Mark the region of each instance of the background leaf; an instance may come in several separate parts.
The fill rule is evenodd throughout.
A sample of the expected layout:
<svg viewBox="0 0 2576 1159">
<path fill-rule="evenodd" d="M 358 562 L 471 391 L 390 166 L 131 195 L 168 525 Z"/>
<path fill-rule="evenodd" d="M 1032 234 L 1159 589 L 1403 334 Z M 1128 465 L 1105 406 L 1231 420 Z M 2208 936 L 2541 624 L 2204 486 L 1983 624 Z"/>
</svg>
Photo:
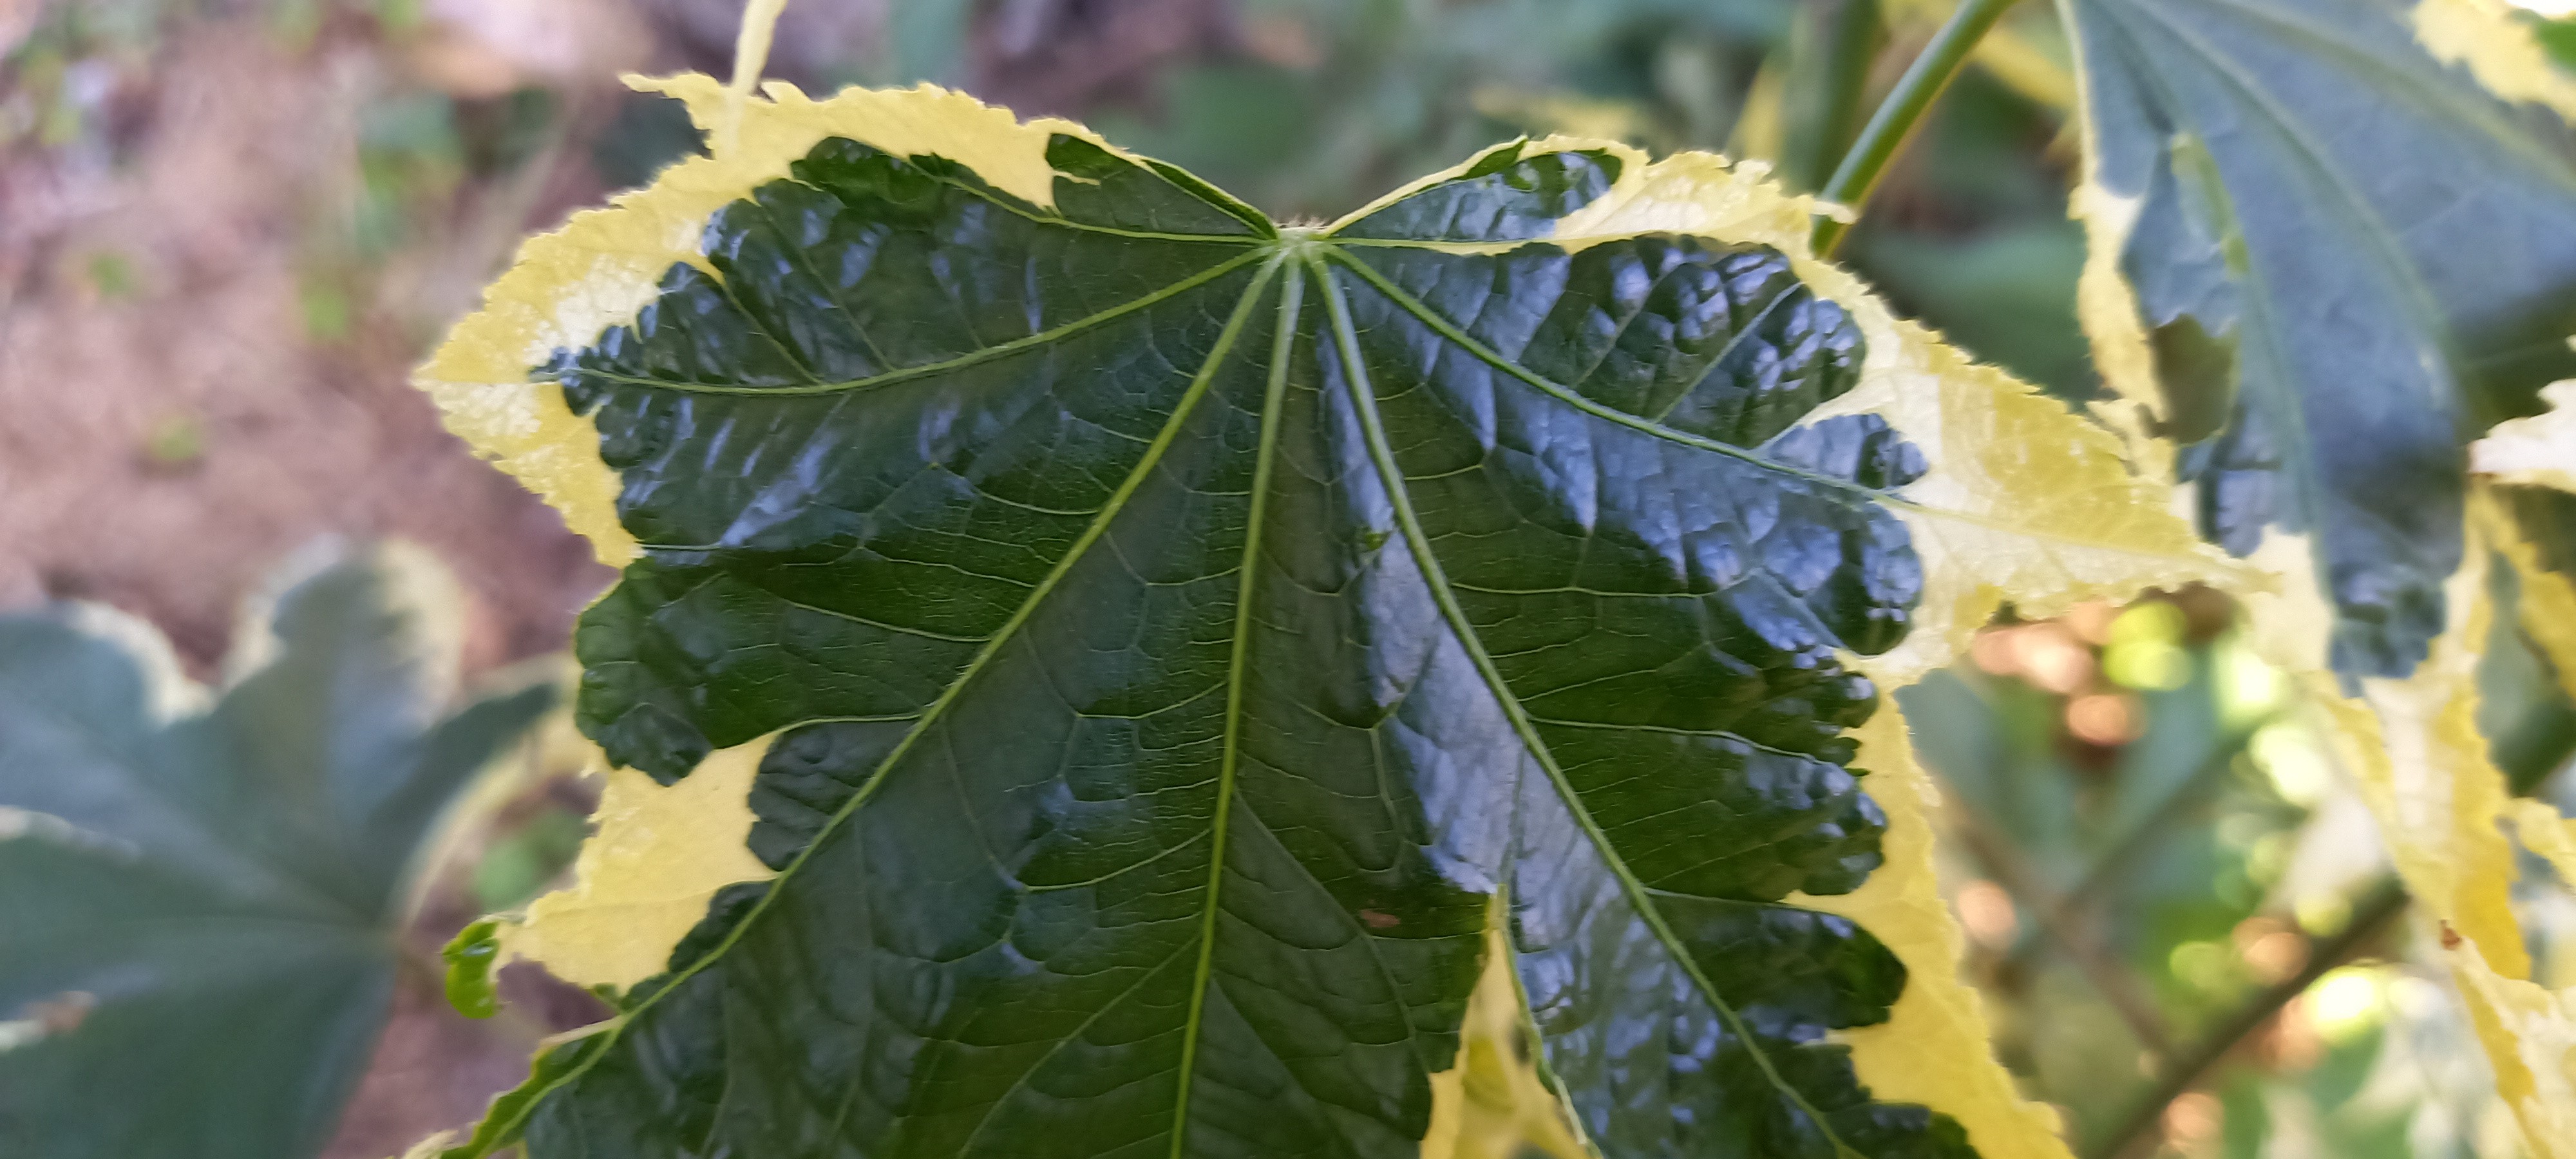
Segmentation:
<svg viewBox="0 0 2576 1159">
<path fill-rule="evenodd" d="M 2242 556 L 2278 532 L 2305 536 L 2279 550 L 2303 555 L 2333 613 L 2327 637 L 2305 645 L 2347 677 L 2410 673 L 2445 621 L 2442 582 L 2461 561 L 2463 443 L 2493 422 L 2537 409 L 2536 389 L 2569 368 L 2561 339 L 2576 317 L 2576 173 L 2565 128 L 2536 110 L 2511 108 L 2420 48 L 2402 9 L 2370 0 L 2064 0 L 2084 79 L 2088 176 L 2078 200 L 2094 245 L 2085 282 L 2086 321 L 2110 385 L 2152 415 L 2146 427 L 2178 445 L 2177 474 L 2193 483 L 2203 532 Z"/>
<path fill-rule="evenodd" d="M 382 1026 L 398 963 L 395 936 L 408 870 L 443 808 L 490 756 L 550 708 L 551 685 L 495 696 L 443 717 L 455 680 L 454 596 L 444 572 L 410 549 L 376 548 L 287 587 L 235 651 L 237 678 L 213 697 L 185 682 L 156 631 L 115 613 L 82 604 L 0 620 L 0 964 L 0 1009 L 18 1011 L 0 1046 L 0 1145 L 17 1154 L 76 1157 L 303 1156 L 322 1148 Z"/>
<path fill-rule="evenodd" d="M 2576 553 L 2570 550 L 2566 532 L 2576 517 L 2576 468 L 2576 383 L 2561 382 L 2542 389 L 2551 409 L 2539 415 L 2500 423 L 2470 448 L 2471 470 L 2483 478 L 2492 493 L 2484 505 L 2473 508 L 2481 517 L 2479 526 L 2519 579 L 2515 620 L 2572 697 L 2576 695 Z"/>
<path fill-rule="evenodd" d="M 2341 684 L 2309 689 L 2328 733 L 2361 787 L 2408 891 L 2437 921 L 2445 957 L 2529 1146 L 2549 1154 L 2569 1133 L 2562 1039 L 2510 903 L 2515 860 L 2496 824 L 2508 798 L 2478 725 L 2478 667 L 2489 638 L 2487 567 L 2494 542 L 2525 567 L 2523 613 L 2543 617 L 2563 586 L 2570 507 L 2563 496 L 2528 491 L 2507 507 L 2468 490 L 2465 443 L 2498 421 L 2540 409 L 2539 387 L 2564 373 L 2576 267 L 2576 168 L 2566 127 L 2538 108 L 2510 106 L 2426 51 L 2404 9 L 2353 0 L 2066 0 L 2061 6 L 2082 52 L 2089 173 L 2078 199 L 2093 242 L 2083 309 L 2107 380 L 2136 407 L 2142 432 L 2177 443 L 2176 476 L 2191 482 L 2204 534 L 2288 578 L 2288 598 L 2256 597 L 2255 617 L 2276 657 L 2296 671 L 2332 666 Z M 2434 9 L 2423 23 L 2436 49 L 2461 52 Z M 2514 83 L 2510 96 L 2549 99 L 2545 86 Z M 2477 74 L 2506 76 L 2491 52 Z M 2488 32 L 2527 38 L 2506 21 Z"/>
</svg>

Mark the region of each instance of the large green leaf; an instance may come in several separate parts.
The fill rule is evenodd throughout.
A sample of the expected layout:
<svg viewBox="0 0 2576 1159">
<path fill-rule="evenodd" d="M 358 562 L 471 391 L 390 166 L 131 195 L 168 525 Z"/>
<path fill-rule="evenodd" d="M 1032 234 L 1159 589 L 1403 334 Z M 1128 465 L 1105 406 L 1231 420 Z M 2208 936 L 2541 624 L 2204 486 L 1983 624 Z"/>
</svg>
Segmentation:
<svg viewBox="0 0 2576 1159">
<path fill-rule="evenodd" d="M 1917 1109 L 1871 1104 L 1825 1031 L 1882 1019 L 1904 972 L 1852 923 L 1779 903 L 1789 892 L 1844 893 L 1876 864 L 1880 819 L 1842 763 L 1876 693 L 1833 654 L 1895 643 L 1920 582 L 1903 530 L 1875 493 L 1908 482 L 1920 458 L 1870 417 L 1791 426 L 1856 379 L 1858 331 L 1766 249 L 1652 234 L 1571 254 L 1550 244 L 1479 254 L 1428 244 L 1529 238 L 1607 190 L 1617 158 L 1510 148 L 1329 235 L 1282 231 L 1203 189 L 1059 135 L 1055 212 L 1004 195 L 957 166 L 832 139 L 709 224 L 710 272 L 678 265 L 644 314 L 552 366 L 625 482 L 620 512 L 646 553 L 581 623 L 582 723 L 616 761 L 676 779 L 708 754 L 783 729 L 755 785 L 753 846 L 782 877 L 733 896 L 528 1122 L 537 1153 L 982 1154 L 1409 1155 L 1479 967 L 1488 896 L 1506 892 L 1539 1030 L 1593 1137 L 1626 1153 L 1960 1153 L 1960 1133 Z"/>
<path fill-rule="evenodd" d="M 276 1159 L 319 1153 L 382 1028 L 396 968 L 396 928 L 408 866 L 443 807 L 492 754 L 549 708 L 550 685 L 490 698 L 440 719 L 454 680 L 455 648 L 424 561 L 382 550 L 313 575 L 277 600 L 273 640 L 245 641 L 238 665 L 250 671 L 212 700 L 183 680 L 157 633 L 139 622 L 87 605 L 0 619 L 0 1008 L 18 1020 L 0 1026 L 0 1153 L 56 1159 Z"/>
<path fill-rule="evenodd" d="M 2406 675 L 2446 620 L 2442 584 L 2462 560 L 2463 444 L 2497 420 L 2538 410 L 2536 388 L 2571 368 L 2562 338 L 2576 326 L 2576 162 L 2566 128 L 2536 109 L 2508 106 L 2418 45 L 2406 7 L 2380 0 L 2060 0 L 2079 47 L 2091 168 L 2083 202 L 2096 249 L 2086 313 L 2112 384 L 2136 400 L 2157 400 L 2157 433 L 2183 444 L 2178 473 L 2198 483 L 2199 519 L 2210 538 L 2243 555 L 2277 532 L 2304 533 L 2303 564 L 2334 609 L 2331 639 L 2314 658 L 2351 677 Z"/>
<path fill-rule="evenodd" d="M 500 925 L 500 945 L 625 992 L 620 1017 L 547 1053 L 457 1154 L 826 1156 L 1412 1156 L 1443 1123 L 1437 1090 L 1512 1098 L 1460 1060 L 1460 1027 L 1500 914 L 1509 1003 L 1576 1129 L 1604 1155 L 1922 1156 L 2064 1154 L 1991 1058 L 1931 876 L 1920 776 L 1879 707 L 1878 675 L 1907 679 L 1949 655 L 2009 590 L 2040 606 L 2205 572 L 2204 556 L 2098 430 L 1906 326 L 1802 248 L 1809 208 L 1698 154 L 1656 163 L 1609 144 L 1507 144 L 1331 226 L 1279 227 L 1179 171 L 934 90 L 745 101 L 690 77 L 650 83 L 688 98 L 720 145 L 637 196 L 534 242 L 421 375 L 461 432 L 559 503 L 625 571 L 580 625 L 581 724 L 618 765 L 577 886 Z M 747 844 L 766 867 L 695 869 Z M 1855 741 L 1866 741 L 1882 800 L 1863 794 Z"/>
</svg>

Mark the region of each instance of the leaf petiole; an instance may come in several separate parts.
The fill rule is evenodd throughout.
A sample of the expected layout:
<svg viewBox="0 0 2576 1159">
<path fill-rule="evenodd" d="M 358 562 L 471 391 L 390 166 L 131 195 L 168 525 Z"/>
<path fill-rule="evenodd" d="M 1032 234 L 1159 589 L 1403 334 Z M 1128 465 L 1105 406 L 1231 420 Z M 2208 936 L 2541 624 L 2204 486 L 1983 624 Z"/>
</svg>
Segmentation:
<svg viewBox="0 0 2576 1159">
<path fill-rule="evenodd" d="M 1822 199 L 1858 210 L 1864 204 L 1896 154 L 1919 125 L 1932 104 L 1961 70 L 1975 46 L 2015 0 L 1963 0 L 1904 72 L 1818 194 Z M 1830 257 L 1849 228 L 1849 223 L 1820 217 L 1810 238 L 1816 255 Z"/>
</svg>

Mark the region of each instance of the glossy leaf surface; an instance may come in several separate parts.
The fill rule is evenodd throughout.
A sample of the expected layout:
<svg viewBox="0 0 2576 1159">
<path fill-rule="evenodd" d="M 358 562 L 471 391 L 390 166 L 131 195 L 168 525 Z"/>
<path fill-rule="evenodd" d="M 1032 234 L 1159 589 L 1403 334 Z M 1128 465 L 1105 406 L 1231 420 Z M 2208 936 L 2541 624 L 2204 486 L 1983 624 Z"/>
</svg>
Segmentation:
<svg viewBox="0 0 2576 1159">
<path fill-rule="evenodd" d="M 1370 1155 L 1412 1151 L 1481 961 L 1488 899 L 1503 890 L 1539 1031 L 1593 1138 L 1624 1153 L 1964 1152 L 1957 1127 L 1868 1100 L 1825 1031 L 1879 1020 L 1904 982 L 1893 956 L 1850 922 L 1780 904 L 1789 892 L 1843 893 L 1876 865 L 1880 818 L 1842 762 L 1876 694 L 1832 654 L 1897 641 L 1920 582 L 1902 526 L 1876 500 L 1921 465 L 1876 419 L 1797 421 L 1855 381 L 1860 339 L 1843 310 L 1815 300 L 1776 251 L 1653 234 L 1573 252 L 1545 244 L 1476 253 L 1371 241 L 1477 243 L 1528 238 L 1607 191 L 1617 158 L 1508 149 L 1324 238 L 1274 229 L 1205 191 L 1059 135 L 1054 212 L 1008 197 L 955 166 L 832 140 L 708 224 L 710 271 L 678 266 L 640 317 L 551 367 L 625 482 L 620 515 L 646 552 L 581 626 L 582 722 L 614 760 L 676 779 L 709 754 L 780 730 L 753 788 L 753 848 L 782 876 L 731 896 L 527 1128 L 537 1153 L 1011 1154 Z"/>
<path fill-rule="evenodd" d="M 549 1052 L 458 1153 L 878 1155 L 1391 1155 L 1480 1146 L 1555 1114 L 1603 1155 L 2064 1155 L 1994 1062 L 1930 868 L 1928 790 L 1891 714 L 1869 725 L 1879 688 L 1944 662 L 2008 592 L 2035 608 L 2209 574 L 2209 559 L 2102 432 L 1905 324 L 1803 248 L 1811 208 L 1700 154 L 1654 163 L 1615 144 L 1505 145 L 1327 227 L 1281 229 L 1180 172 L 937 90 L 736 97 L 700 76 L 637 82 L 684 98 L 719 146 L 616 205 L 536 240 L 420 375 L 457 430 L 562 507 L 625 575 L 582 622 L 583 724 L 619 769 L 575 885 L 496 927 L 501 951 L 628 994 L 622 1017 Z M 1506 979 L 1523 1031 L 1460 1033 L 1479 977 Z M 1553 1093 L 1533 1109 L 1520 1079 L 1493 1051 L 1525 1049 Z"/>
<path fill-rule="evenodd" d="M 2306 537 L 2283 544 L 2333 607 L 2331 635 L 2304 664 L 2330 664 L 2348 678 L 2409 674 L 2446 621 L 2442 583 L 2461 562 L 2464 443 L 2497 420 L 2538 410 L 2537 387 L 2568 372 L 2563 336 L 2576 321 L 2576 162 L 2567 130 L 2539 108 L 2509 106 L 2419 45 L 2404 7 L 2366 0 L 2062 0 L 2082 61 L 2090 166 L 2081 202 L 2096 250 L 2086 277 L 2086 319 L 2111 384 L 2156 411 L 2153 433 L 2180 444 L 2178 475 L 2195 483 L 2203 533 L 2242 556 L 2277 534 Z"/>
<path fill-rule="evenodd" d="M 245 642 L 247 675 L 212 697 L 185 682 L 157 633 L 138 622 L 85 605 L 0 620 L 0 1011 L 11 1012 L 0 1047 L 0 1153 L 68 1159 L 280 1158 L 320 1152 L 387 1016 L 396 965 L 395 930 L 406 871 L 437 816 L 478 768 L 550 707 L 551 686 L 495 697 L 440 718 L 453 686 L 456 642 L 426 561 L 381 551 L 316 574 L 277 600 L 272 643 Z"/>
</svg>

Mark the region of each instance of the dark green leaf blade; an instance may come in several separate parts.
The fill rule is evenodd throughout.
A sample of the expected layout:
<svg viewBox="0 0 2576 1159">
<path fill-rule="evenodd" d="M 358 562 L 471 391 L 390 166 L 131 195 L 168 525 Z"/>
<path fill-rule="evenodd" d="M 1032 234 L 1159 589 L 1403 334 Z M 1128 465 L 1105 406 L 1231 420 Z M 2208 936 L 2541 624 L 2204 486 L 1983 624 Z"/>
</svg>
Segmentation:
<svg viewBox="0 0 2576 1159">
<path fill-rule="evenodd" d="M 1502 310 L 1444 311 L 1419 301 L 1354 257 L 1356 307 L 1337 320 L 1360 407 L 1401 524 L 1483 695 L 1449 713 L 1520 740 L 1519 837 L 1506 868 L 1523 977 L 1546 1052 L 1593 1140 L 1616 1153 L 1832 1154 L 1897 1146 L 1966 1151 L 1958 1129 L 1918 1109 L 1871 1105 L 1824 1029 L 1879 1021 L 1902 984 L 1902 969 L 1864 933 L 1832 918 L 1764 930 L 1739 902 L 1848 891 L 1874 866 L 1883 820 L 1840 765 L 1749 741 L 1779 723 L 1783 743 L 1850 755 L 1833 726 L 1865 720 L 1876 692 L 1832 657 L 1838 643 L 1875 651 L 1895 642 L 1921 582 L 1901 525 L 1848 481 L 1805 473 L 1795 451 L 1763 459 L 1629 411 L 1577 409 L 1575 392 L 1527 365 L 1575 361 L 1583 344 L 1543 324 L 1513 333 L 1510 320 L 1640 312 L 1641 278 L 1584 278 L 1574 268 L 1634 263 L 1634 252 L 1612 244 L 1569 256 L 1550 247 L 1524 247 Z M 1746 942 L 1791 941 L 1799 925 L 1816 935 L 1808 968 L 1848 983 L 1804 1010 L 1744 976 Z M 1802 375 L 1749 375 L 1720 355 L 1679 396 L 1799 393 Z M 1677 313 L 1708 317 L 1766 278 L 1705 279 Z M 1878 419 L 1835 419 L 1807 429 L 1811 441 L 1856 446 L 1886 432 Z M 1804 364 L 1824 352 L 1759 343 L 1780 367 Z M 1692 249 L 1685 240 L 1646 238 L 1639 245 Z M 1596 284 L 1626 291 L 1581 299 Z"/>
<path fill-rule="evenodd" d="M 2095 194 L 2134 200 L 2135 224 L 2115 240 L 2106 234 L 2107 204 L 2093 207 L 2094 240 L 2130 286 L 2156 362 L 2156 383 L 2113 382 L 2129 395 L 2162 391 L 2165 435 L 2184 443 L 2180 474 L 2197 481 L 2204 534 L 2242 555 L 2274 529 L 2308 535 L 2318 583 L 2336 611 L 2330 661 L 2347 678 L 2408 674 L 2444 623 L 2441 583 L 2461 561 L 2463 443 L 2498 420 L 2537 410 L 2536 388 L 2573 370 L 2562 342 L 2576 314 L 2576 140 L 2536 110 L 2510 108 L 2419 48 L 2401 5 L 2366 0 L 2063 0 L 2082 60 Z"/>
<path fill-rule="evenodd" d="M 1506 898 L 1536 1027 L 1585 1127 L 1606 1154 L 1968 1155 L 1960 1128 L 1923 1108 L 1872 1103 L 1829 1031 L 1884 1020 L 1905 971 L 1868 932 L 1785 899 L 1852 889 L 1877 865 L 1882 818 L 1845 762 L 1878 693 L 1836 657 L 1901 639 L 1923 578 L 1888 498 L 1922 471 L 1922 457 L 1876 417 L 1800 418 L 1853 383 L 1860 336 L 1768 249 L 1657 235 L 1580 251 L 1443 252 L 1454 241 L 1535 234 L 1606 190 L 1616 159 L 1510 149 L 1377 211 L 1402 238 L 1254 231 L 1169 170 L 1055 146 L 1056 208 L 1008 201 L 953 163 L 830 141 L 710 219 L 707 271 L 677 266 L 638 319 L 550 362 L 575 408 L 593 415 L 642 556 L 583 622 L 583 725 L 617 757 L 671 781 L 712 751 L 762 739 L 751 845 L 778 878 L 728 890 L 622 1016 L 501 1103 L 465 1155 L 524 1136 L 533 1155 L 1413 1156 L 1431 1117 L 1430 1074 L 1449 1068 L 1496 896 Z M 936 340 L 890 359 L 864 319 L 899 315 Z M 1180 196 L 1216 207 L 1185 234 L 1150 203 Z"/>
<path fill-rule="evenodd" d="M 1052 226 L 978 184 L 836 139 L 797 165 L 801 180 L 773 183 L 709 223 L 714 278 L 690 266 L 674 269 L 661 300 L 585 352 L 566 352 L 555 369 L 576 409 L 596 409 L 606 462 L 645 479 L 688 469 L 688 487 L 627 486 L 619 509 L 653 561 L 583 617 L 586 648 L 582 721 L 615 760 L 673 780 L 707 753 L 819 715 L 904 719 L 923 710 L 1012 615 L 1107 501 L 1180 399 L 1254 274 L 1251 249 L 1219 234 L 1199 242 L 1133 237 L 1060 220 Z M 855 680 L 835 671 L 828 654 L 863 651 L 893 658 Z"/>
</svg>

